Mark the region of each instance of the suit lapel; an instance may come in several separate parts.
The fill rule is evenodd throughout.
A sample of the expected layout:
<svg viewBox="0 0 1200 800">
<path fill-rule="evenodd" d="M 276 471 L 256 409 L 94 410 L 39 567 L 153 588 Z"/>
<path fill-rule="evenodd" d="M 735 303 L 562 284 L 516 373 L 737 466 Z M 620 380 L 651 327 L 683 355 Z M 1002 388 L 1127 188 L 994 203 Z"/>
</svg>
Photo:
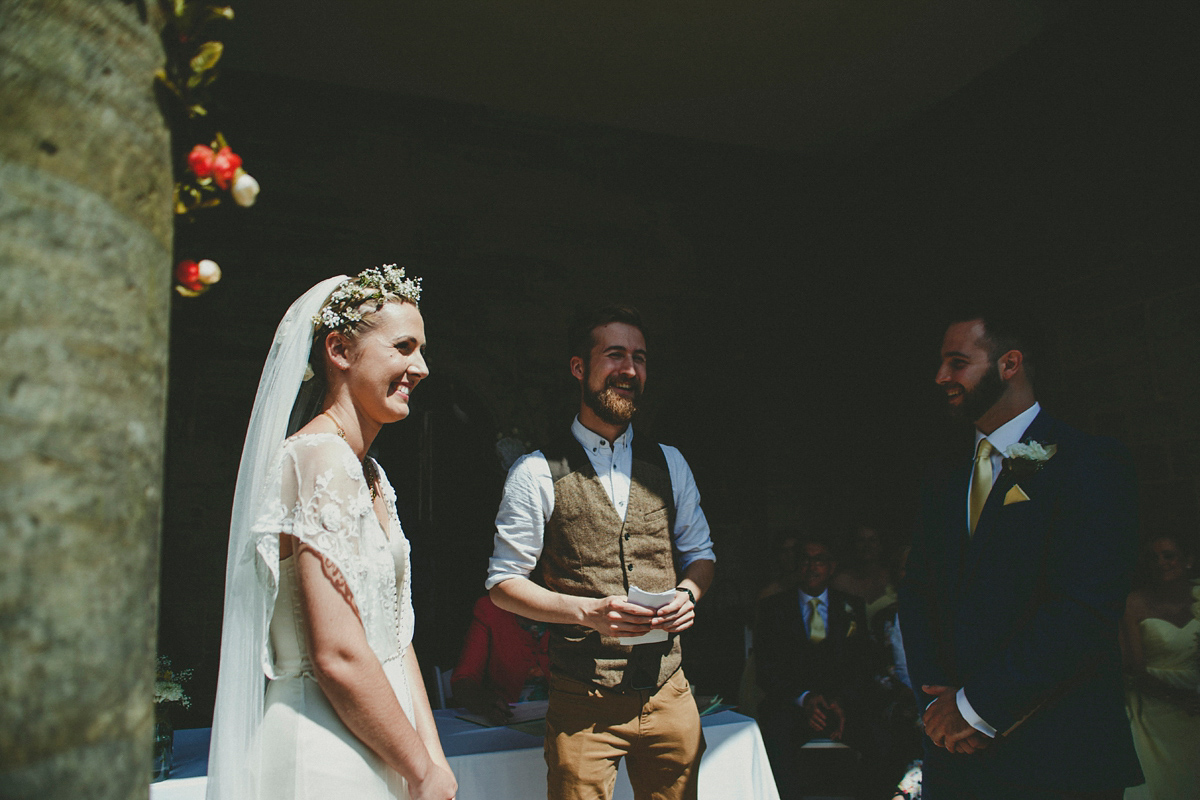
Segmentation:
<svg viewBox="0 0 1200 800">
<path fill-rule="evenodd" d="M 828 619 L 826 639 L 826 644 L 830 649 L 835 660 L 840 654 L 841 647 L 845 637 L 846 623 L 842 602 L 835 598 L 834 590 L 828 589 Z"/>
<path fill-rule="evenodd" d="M 968 460 L 959 468 L 954 471 L 947 490 L 949 495 L 945 545 L 946 563 L 951 570 L 952 582 L 951 586 L 953 596 L 959 593 L 964 573 L 965 560 L 968 548 L 971 543 L 968 512 L 968 499 L 971 476 L 973 467 L 972 462 Z"/>
<path fill-rule="evenodd" d="M 808 646 L 808 632 L 804 620 L 804 613 L 801 607 L 802 601 L 799 589 L 792 589 L 793 601 L 788 607 L 791 618 L 789 622 L 789 626 L 797 640 L 802 642 L 802 647 Z"/>
</svg>

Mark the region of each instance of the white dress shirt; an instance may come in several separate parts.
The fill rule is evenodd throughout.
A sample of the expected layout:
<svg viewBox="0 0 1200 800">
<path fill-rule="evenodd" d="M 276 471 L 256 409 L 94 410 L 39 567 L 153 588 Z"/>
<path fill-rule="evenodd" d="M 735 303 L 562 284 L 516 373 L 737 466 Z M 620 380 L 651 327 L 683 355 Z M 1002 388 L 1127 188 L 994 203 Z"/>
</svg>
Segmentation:
<svg viewBox="0 0 1200 800">
<path fill-rule="evenodd" d="M 485 586 L 489 589 L 508 578 L 529 577 L 542 553 L 545 524 L 555 510 L 553 480 L 546 458 L 540 450 L 516 460 L 509 472 L 497 517 L 494 549 Z M 700 496 L 690 469 L 677 448 L 663 445 L 671 483 L 675 509 L 673 540 L 681 571 L 697 560 L 715 561 L 708 524 L 700 505 Z M 576 417 L 571 428 L 572 435 L 583 447 L 617 515 L 625 520 L 631 484 L 633 426 L 612 443 L 583 426 Z"/>
<path fill-rule="evenodd" d="M 1031 407 L 986 435 L 979 431 L 975 431 L 975 452 L 978 452 L 979 442 L 986 437 L 994 449 L 991 457 L 993 478 L 999 476 L 1006 450 L 1020 441 L 1029 426 L 1040 411 L 1040 404 L 1035 401 Z M 993 739 L 997 733 L 996 729 L 977 714 L 967 699 L 963 689 L 959 689 L 956 695 L 956 702 L 960 712 L 966 721 L 973 727 Z M 970 517 L 970 488 L 969 486 L 966 501 L 968 526 Z M 974 475 L 972 470 L 972 483 Z"/>
</svg>

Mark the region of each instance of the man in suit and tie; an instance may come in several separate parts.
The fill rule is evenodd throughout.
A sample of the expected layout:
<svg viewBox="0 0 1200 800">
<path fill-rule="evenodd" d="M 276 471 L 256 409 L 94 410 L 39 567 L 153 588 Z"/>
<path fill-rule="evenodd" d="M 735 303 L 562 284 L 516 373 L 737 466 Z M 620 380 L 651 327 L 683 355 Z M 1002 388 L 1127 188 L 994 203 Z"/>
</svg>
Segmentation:
<svg viewBox="0 0 1200 800">
<path fill-rule="evenodd" d="M 927 800 L 1002 798 L 1121 798 L 1124 787 L 1142 782 L 1124 707 L 1117 633 L 1137 546 L 1137 490 L 1127 450 L 1113 440 L 1087 435 L 1046 415 L 1036 401 L 1033 382 L 1037 355 L 1035 331 L 1022 318 L 998 312 L 966 314 L 946 329 L 936 380 L 953 411 L 975 425 L 975 455 L 945 469 L 923 487 L 920 524 L 915 534 L 900 602 L 900 622 L 910 675 L 923 711 L 926 731 L 923 796 Z"/>
<path fill-rule="evenodd" d="M 837 565 L 830 545 L 818 538 L 802 537 L 797 544 L 799 587 L 772 595 L 761 601 L 754 633 L 754 648 L 758 683 L 765 695 L 758 707 L 759 721 L 774 773 L 784 800 L 801 795 L 797 755 L 801 745 L 813 738 L 827 738 L 845 742 L 855 749 L 873 751 L 869 708 L 876 693 L 872 691 L 872 677 L 881 667 L 878 648 L 869 640 L 863 600 L 828 587 Z"/>
</svg>

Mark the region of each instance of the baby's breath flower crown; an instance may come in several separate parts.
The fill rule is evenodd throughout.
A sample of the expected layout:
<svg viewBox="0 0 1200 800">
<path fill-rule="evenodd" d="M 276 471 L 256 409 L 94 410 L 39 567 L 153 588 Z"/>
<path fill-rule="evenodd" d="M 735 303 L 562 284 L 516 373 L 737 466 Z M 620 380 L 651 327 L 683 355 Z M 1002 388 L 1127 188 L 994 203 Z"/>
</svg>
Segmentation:
<svg viewBox="0 0 1200 800">
<path fill-rule="evenodd" d="M 393 263 L 376 268 L 369 268 L 342 283 L 329 297 L 322 309 L 313 319 L 314 326 L 332 331 L 346 332 L 354 329 L 363 319 L 362 306 L 375 300 L 377 310 L 390 299 L 406 299 L 419 306 L 421 290 L 421 278 L 406 278 L 405 269 Z"/>
</svg>

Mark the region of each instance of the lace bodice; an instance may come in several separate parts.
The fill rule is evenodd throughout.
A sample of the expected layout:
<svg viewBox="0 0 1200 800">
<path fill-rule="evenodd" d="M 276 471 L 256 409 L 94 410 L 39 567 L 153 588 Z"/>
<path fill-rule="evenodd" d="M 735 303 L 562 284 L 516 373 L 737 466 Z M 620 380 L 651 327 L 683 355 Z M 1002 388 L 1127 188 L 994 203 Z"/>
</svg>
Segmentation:
<svg viewBox="0 0 1200 800">
<path fill-rule="evenodd" d="M 277 596 L 280 578 L 279 533 L 287 533 L 326 556 L 344 579 L 361 617 L 368 644 L 382 663 L 400 656 L 412 640 L 413 620 L 411 601 L 409 548 L 397 516 L 394 491 L 381 467 L 376 466 L 387 512 L 390 535 L 380 525 L 361 466 L 350 446 L 334 433 L 301 434 L 284 441 L 267 485 L 262 506 L 251 531 L 258 575 L 271 599 Z M 263 671 L 273 680 L 281 675 L 269 642 L 264 640 L 262 655 Z"/>
</svg>

